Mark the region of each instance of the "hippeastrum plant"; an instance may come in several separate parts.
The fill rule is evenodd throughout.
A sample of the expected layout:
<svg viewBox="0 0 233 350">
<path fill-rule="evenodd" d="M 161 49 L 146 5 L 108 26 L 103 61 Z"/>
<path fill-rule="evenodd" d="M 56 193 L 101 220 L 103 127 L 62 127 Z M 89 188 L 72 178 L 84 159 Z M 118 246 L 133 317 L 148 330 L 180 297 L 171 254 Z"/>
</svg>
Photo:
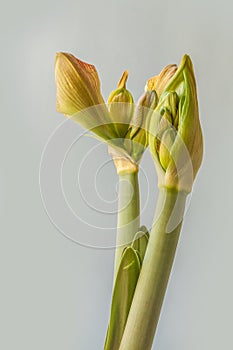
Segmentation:
<svg viewBox="0 0 233 350">
<path fill-rule="evenodd" d="M 128 72 L 124 72 L 118 84 L 117 89 L 111 93 L 106 105 L 102 96 L 100 88 L 100 81 L 96 70 L 93 65 L 83 62 L 72 55 L 67 53 L 57 53 L 55 63 L 55 72 L 57 91 L 57 111 L 63 113 L 89 131 L 93 132 L 99 139 L 108 144 L 109 152 L 113 158 L 119 178 L 119 200 L 115 263 L 115 278 L 112 307 L 105 348 L 113 350 L 119 345 L 121 339 L 142 263 L 146 245 L 148 241 L 148 234 L 146 229 L 140 228 L 140 208 L 138 178 L 139 161 L 148 145 L 148 139 L 145 125 L 158 102 L 157 93 L 152 89 L 148 90 L 135 106 L 131 93 L 126 88 Z"/>
<path fill-rule="evenodd" d="M 148 85 L 152 84 L 164 85 L 159 92 L 159 102 L 151 118 L 149 128 L 149 138 L 150 150 L 153 157 L 158 175 L 158 184 L 160 191 L 156 212 L 150 235 L 146 252 L 137 284 L 119 349 L 124 350 L 147 350 L 151 348 L 172 265 L 181 228 L 187 194 L 191 191 L 194 180 L 202 161 L 203 149 L 202 133 L 199 118 L 196 85 L 192 63 L 190 57 L 185 54 L 177 70 L 174 67 L 174 73 L 165 85 L 160 83 L 158 77 L 149 81 Z"/>
<path fill-rule="evenodd" d="M 108 145 L 110 154 L 114 161 L 119 178 L 119 200 L 114 279 L 114 284 L 110 318 L 104 348 L 106 350 L 147 350 L 151 348 L 178 241 L 181 228 L 187 195 L 191 191 L 194 180 L 202 161 L 203 143 L 198 111 L 197 93 L 193 67 L 189 56 L 185 55 L 178 68 L 175 64 L 166 66 L 159 75 L 153 77 L 147 81 L 145 92 L 135 105 L 132 95 L 126 88 L 128 72 L 124 72 L 116 88 L 110 95 L 106 105 L 101 94 L 99 77 L 94 66 L 81 61 L 70 54 L 58 52 L 55 63 L 55 70 L 57 89 L 57 110 L 80 124 L 86 129 L 93 132 L 102 141 Z M 150 234 L 144 226 L 140 227 L 140 209 L 138 175 L 139 163 L 144 152 L 148 145 L 158 174 L 158 185 L 160 192 L 155 216 Z"/>
</svg>

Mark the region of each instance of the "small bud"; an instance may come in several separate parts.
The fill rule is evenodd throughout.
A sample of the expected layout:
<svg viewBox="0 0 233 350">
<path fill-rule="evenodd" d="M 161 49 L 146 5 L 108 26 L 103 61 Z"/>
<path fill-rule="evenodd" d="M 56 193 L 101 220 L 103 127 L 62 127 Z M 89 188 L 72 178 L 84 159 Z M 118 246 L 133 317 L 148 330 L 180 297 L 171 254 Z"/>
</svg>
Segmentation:
<svg viewBox="0 0 233 350">
<path fill-rule="evenodd" d="M 156 107 L 158 103 L 158 97 L 155 91 L 153 90 L 151 91 L 147 91 L 143 94 L 139 100 L 135 109 L 133 117 L 131 121 L 131 129 L 130 136 L 131 140 L 140 130 L 140 128 L 141 128 L 145 129 L 146 121 L 151 114 L 151 113 Z"/>
<path fill-rule="evenodd" d="M 178 113 L 179 98 L 176 92 L 169 92 L 164 99 L 163 106 L 168 109 L 172 117 L 172 123 L 174 126 L 174 122 L 178 114 L 177 111 Z"/>
<path fill-rule="evenodd" d="M 128 133 L 128 138 L 132 141 L 131 146 L 131 152 L 134 159 L 138 162 L 142 155 L 148 145 L 148 137 L 147 135 L 149 119 L 156 107 L 158 102 L 158 98 L 156 93 L 153 89 L 153 91 L 148 91 L 143 94 L 139 100 L 135 109 L 131 123 Z"/>
<path fill-rule="evenodd" d="M 166 86 L 175 73 L 177 69 L 177 65 L 171 64 L 167 66 L 159 73 L 161 74 L 158 75 L 153 77 L 148 80 L 145 88 L 146 92 L 148 90 L 155 90 L 158 96 L 159 97 L 160 97 Z"/>
<path fill-rule="evenodd" d="M 160 162 L 164 170 L 166 170 L 171 160 L 170 150 L 175 140 L 176 136 L 176 132 L 173 128 L 169 128 L 163 133 L 162 138 L 160 142 L 159 150 L 158 150 Z"/>
<path fill-rule="evenodd" d="M 108 99 L 108 107 L 112 122 L 114 125 L 119 137 L 124 138 L 127 132 L 134 108 L 134 103 L 133 98 L 130 92 L 126 88 L 126 82 L 128 77 L 128 73 L 129 72 L 125 71 L 122 76 L 118 84 L 117 89 L 113 91 L 110 95 Z"/>
<path fill-rule="evenodd" d="M 160 143 L 161 138 L 165 130 L 171 127 L 172 127 L 172 117 L 169 109 L 165 107 L 164 107 L 160 109 L 160 117 L 158 125 L 156 129 L 156 138 L 158 139 L 158 143 Z"/>
</svg>

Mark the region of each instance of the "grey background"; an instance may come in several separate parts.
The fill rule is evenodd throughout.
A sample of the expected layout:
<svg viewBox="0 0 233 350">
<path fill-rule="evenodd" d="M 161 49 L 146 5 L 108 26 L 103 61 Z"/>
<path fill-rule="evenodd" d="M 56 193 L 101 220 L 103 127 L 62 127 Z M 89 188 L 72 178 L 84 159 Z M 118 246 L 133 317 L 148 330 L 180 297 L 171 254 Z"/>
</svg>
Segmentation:
<svg viewBox="0 0 233 350">
<path fill-rule="evenodd" d="M 200 104 L 200 112 L 205 138 L 205 159 L 194 189 L 190 207 L 187 213 L 173 271 L 153 349 L 168 350 L 224 349 L 232 347 L 232 296 L 233 292 L 232 273 L 232 194 L 232 151 L 233 141 L 232 94 L 233 30 L 231 1 L 106 1 L 26 1 L 2 3 L 0 19 L 1 59 L 1 164 L 0 181 L 1 233 L 0 256 L 1 283 L 0 294 L 0 317 L 1 327 L 0 348 L 6 350 L 20 349 L 95 350 L 102 349 L 108 317 L 111 290 L 113 263 L 113 250 L 103 250 L 87 248 L 74 243 L 63 236 L 51 223 L 43 207 L 38 184 L 39 164 L 43 148 L 50 135 L 65 118 L 55 112 L 55 90 L 53 64 L 55 51 L 68 51 L 87 61 L 95 64 L 101 78 L 104 97 L 113 89 L 123 70 L 127 68 L 131 72 L 128 87 L 136 97 L 140 96 L 147 78 L 157 73 L 166 64 L 179 61 L 184 53 L 189 53 L 194 61 Z M 144 222 L 149 223 L 153 215 L 154 204 L 143 215 Z M 150 180 L 156 182 L 155 173 L 151 170 Z M 70 168 L 71 179 L 75 176 Z M 156 198 L 151 190 L 154 203 Z"/>
</svg>

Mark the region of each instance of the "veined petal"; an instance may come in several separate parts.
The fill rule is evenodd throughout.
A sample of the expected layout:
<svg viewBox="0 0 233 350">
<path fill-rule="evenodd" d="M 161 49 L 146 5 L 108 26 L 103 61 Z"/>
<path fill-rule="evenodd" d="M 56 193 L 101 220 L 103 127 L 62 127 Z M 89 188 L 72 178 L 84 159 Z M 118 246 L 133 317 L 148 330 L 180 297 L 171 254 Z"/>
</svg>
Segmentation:
<svg viewBox="0 0 233 350">
<path fill-rule="evenodd" d="M 70 116 L 86 108 L 99 104 L 103 104 L 104 101 L 100 91 L 100 81 L 95 67 L 78 59 L 69 53 L 60 53 L 62 52 L 56 54 L 55 67 L 55 72 L 57 91 L 57 96 L 56 103 L 58 111 L 66 115 Z"/>
<path fill-rule="evenodd" d="M 55 72 L 57 91 L 56 99 L 57 111 L 62 113 L 71 118 L 86 129 L 93 132 L 104 140 L 111 140 L 116 138 L 117 136 L 106 106 L 100 91 L 100 82 L 97 71 L 93 65 L 83 62 L 72 55 L 68 53 L 57 53 L 55 63 Z"/>
</svg>

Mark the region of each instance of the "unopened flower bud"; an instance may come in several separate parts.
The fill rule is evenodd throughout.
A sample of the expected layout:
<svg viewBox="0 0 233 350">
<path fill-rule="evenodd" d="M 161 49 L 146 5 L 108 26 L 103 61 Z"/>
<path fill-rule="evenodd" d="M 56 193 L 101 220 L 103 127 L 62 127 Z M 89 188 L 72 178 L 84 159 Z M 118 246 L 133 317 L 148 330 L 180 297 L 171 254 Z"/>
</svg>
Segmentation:
<svg viewBox="0 0 233 350">
<path fill-rule="evenodd" d="M 160 143 L 159 150 L 158 150 L 160 162 L 164 170 L 166 170 L 171 160 L 171 156 L 170 151 L 175 140 L 176 134 L 176 130 L 175 132 L 174 128 L 168 128 L 163 134 Z"/>
<path fill-rule="evenodd" d="M 177 65 L 171 64 L 167 66 L 159 73 L 161 74 L 158 75 L 153 77 L 148 80 L 145 88 L 146 92 L 148 90 L 155 90 L 158 96 L 160 97 L 166 86 L 170 80 L 176 72 L 177 68 Z"/>
<path fill-rule="evenodd" d="M 156 134 L 157 144 L 160 144 L 161 138 L 165 130 L 169 129 L 168 128 L 172 127 L 172 116 L 170 110 L 164 107 L 160 109 L 160 117 L 158 125 L 156 130 Z"/>
<path fill-rule="evenodd" d="M 198 105 L 195 78 L 192 63 L 188 55 L 185 55 L 175 73 L 167 83 L 163 91 L 161 91 L 161 97 L 155 112 L 151 118 L 149 130 L 149 140 L 151 153 L 154 157 L 159 179 L 159 186 L 162 187 L 172 188 L 188 192 L 191 191 L 194 179 L 201 164 L 203 152 L 203 143 L 202 134 L 198 112 Z M 161 138 L 161 142 L 157 140 Z"/>
<path fill-rule="evenodd" d="M 55 62 L 56 94 L 56 103 L 57 111 L 62 113 L 80 124 L 86 129 L 93 132 L 104 140 L 110 140 L 115 139 L 117 135 L 111 123 L 111 120 L 100 90 L 100 82 L 97 71 L 94 66 L 78 59 L 74 56 L 72 54 L 59 52 L 56 56 Z"/>
<path fill-rule="evenodd" d="M 71 54 L 59 52 L 56 56 L 55 65 L 55 72 L 57 91 L 56 101 L 57 107 L 57 111 L 69 116 L 71 116 L 82 110 L 92 106 L 105 103 L 100 91 L 100 81 L 95 67 L 78 59 Z"/>
<path fill-rule="evenodd" d="M 126 88 L 126 82 L 128 77 L 128 73 L 129 72 L 125 71 L 122 76 L 118 84 L 117 89 L 113 91 L 110 95 L 108 99 L 108 106 L 112 122 L 114 125 L 119 137 L 124 138 L 127 132 L 131 118 L 132 118 L 134 107 L 134 103 L 133 98 L 130 92 Z"/>
<path fill-rule="evenodd" d="M 153 89 L 153 91 L 148 91 L 143 94 L 139 100 L 135 108 L 129 131 L 128 130 L 129 138 L 132 142 L 132 152 L 133 158 L 137 161 L 140 159 L 148 144 L 147 130 L 150 117 L 156 107 L 158 102 L 158 98 L 156 93 Z"/>
<path fill-rule="evenodd" d="M 158 103 L 158 97 L 156 93 L 157 92 L 153 90 L 151 91 L 146 91 L 141 97 L 138 102 L 134 112 L 133 117 L 131 121 L 131 127 L 130 138 L 133 139 L 136 135 L 140 131 L 144 132 L 145 130 L 146 122 L 151 114 L 151 113 L 156 107 Z"/>
<path fill-rule="evenodd" d="M 172 117 L 172 123 L 175 127 L 174 123 L 176 118 L 178 114 L 179 97 L 178 96 L 176 92 L 172 91 L 167 94 L 163 101 L 164 101 L 163 104 L 164 108 L 166 108 L 170 113 Z"/>
</svg>

